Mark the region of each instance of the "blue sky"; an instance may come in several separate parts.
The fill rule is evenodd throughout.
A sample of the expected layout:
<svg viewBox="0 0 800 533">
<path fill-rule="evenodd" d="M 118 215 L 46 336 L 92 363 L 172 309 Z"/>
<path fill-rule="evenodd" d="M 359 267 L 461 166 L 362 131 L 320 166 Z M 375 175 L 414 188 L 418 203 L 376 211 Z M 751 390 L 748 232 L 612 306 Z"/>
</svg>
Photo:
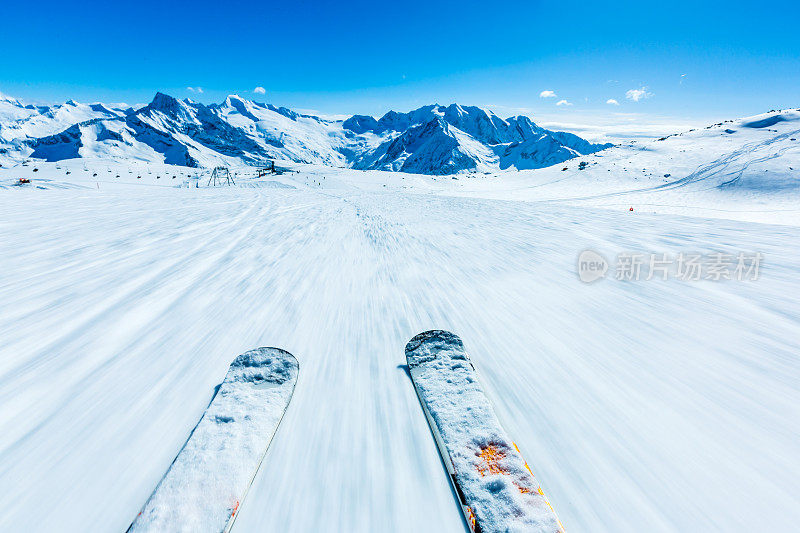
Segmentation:
<svg viewBox="0 0 800 533">
<path fill-rule="evenodd" d="M 641 116 L 711 120 L 758 113 L 774 108 L 800 106 L 800 33 L 795 29 L 800 12 L 796 2 L 536 2 L 328 2 L 288 2 L 202 1 L 181 5 L 166 1 L 72 3 L 48 0 L 4 5 L 3 51 L 0 55 L 0 91 L 26 101 L 53 102 L 67 100 L 145 103 L 157 90 L 202 101 L 221 101 L 229 92 L 285 106 L 331 114 L 381 114 L 390 108 L 406 110 L 431 102 L 493 106 L 502 116 L 518 110 L 555 120 L 585 121 L 586 117 Z M 553 91 L 555 97 L 541 97 L 542 91 Z M 266 94 L 252 92 L 262 86 Z"/>
</svg>

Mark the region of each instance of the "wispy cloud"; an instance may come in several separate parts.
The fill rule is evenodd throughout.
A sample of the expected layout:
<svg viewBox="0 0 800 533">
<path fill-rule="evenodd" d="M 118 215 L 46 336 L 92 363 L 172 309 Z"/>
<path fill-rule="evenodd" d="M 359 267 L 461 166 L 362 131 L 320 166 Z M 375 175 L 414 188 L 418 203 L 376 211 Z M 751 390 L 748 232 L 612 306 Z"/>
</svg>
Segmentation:
<svg viewBox="0 0 800 533">
<path fill-rule="evenodd" d="M 619 102 L 615 99 L 608 99 L 606 102 L 607 104 L 612 105 L 618 106 L 619 104 Z"/>
<path fill-rule="evenodd" d="M 335 114 L 325 113 L 321 111 L 315 109 L 305 108 L 292 108 L 292 110 L 303 115 L 309 115 L 324 119 L 333 120 L 339 120 L 343 121 L 351 117 L 353 115 L 345 114 Z"/>
<path fill-rule="evenodd" d="M 555 92 L 551 90 L 544 90 L 539 94 L 540 98 L 553 98 L 557 97 L 557 96 Z"/>
<path fill-rule="evenodd" d="M 266 92 L 265 88 L 260 86 L 256 86 L 252 93 L 264 95 Z"/>
<path fill-rule="evenodd" d="M 568 113 L 569 119 L 565 121 L 565 113 L 561 110 L 546 111 L 525 107 L 518 107 L 487 103 L 483 104 L 503 117 L 522 114 L 529 117 L 542 127 L 559 131 L 569 131 L 594 142 L 617 142 L 634 139 L 655 139 L 667 135 L 705 126 L 713 122 L 717 118 L 697 117 L 690 119 L 676 117 L 637 113 L 625 113 L 609 109 L 581 111 L 577 108 Z"/>
<path fill-rule="evenodd" d="M 701 127 L 709 122 L 701 119 L 695 120 L 687 120 L 648 114 L 642 114 L 611 112 L 607 110 L 603 112 L 589 112 L 583 113 L 570 111 L 570 117 L 567 122 L 562 118 L 563 114 L 555 113 L 548 115 L 538 115 L 537 124 L 548 129 L 571 132 L 593 142 L 617 142 L 638 139 L 644 140 L 660 138 L 667 135 Z"/>
<path fill-rule="evenodd" d="M 652 96 L 652 93 L 648 92 L 647 87 L 643 86 L 638 89 L 631 89 L 626 92 L 626 98 L 635 102 L 639 102 L 641 100 L 649 98 Z"/>
<path fill-rule="evenodd" d="M 187 86 L 186 88 L 189 92 L 198 93 L 202 94 L 204 92 L 202 87 L 195 87 Z"/>
<path fill-rule="evenodd" d="M 555 104 L 558 106 L 572 106 L 573 104 L 569 102 L 565 99 L 562 99 Z"/>
</svg>

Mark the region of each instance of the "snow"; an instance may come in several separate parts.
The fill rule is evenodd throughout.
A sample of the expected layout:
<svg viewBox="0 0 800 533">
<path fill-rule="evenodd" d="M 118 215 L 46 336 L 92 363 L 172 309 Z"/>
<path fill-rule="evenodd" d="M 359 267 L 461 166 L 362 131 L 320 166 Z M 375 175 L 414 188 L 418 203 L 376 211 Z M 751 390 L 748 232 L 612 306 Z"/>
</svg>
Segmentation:
<svg viewBox="0 0 800 533">
<path fill-rule="evenodd" d="M 527 200 L 621 209 L 631 207 L 652 212 L 798 225 L 800 198 L 800 110 L 784 110 L 722 123 L 648 142 L 631 142 L 543 169 L 495 174 L 485 180 L 463 180 L 448 188 L 448 194 L 486 198 Z M 581 161 L 588 163 L 583 171 L 578 167 Z M 754 124 L 769 124 L 755 129 Z"/>
<path fill-rule="evenodd" d="M 481 384 L 503 427 L 519 446 L 567 531 L 794 531 L 800 518 L 796 481 L 800 475 L 800 389 L 798 288 L 800 206 L 794 173 L 800 166 L 794 111 L 782 111 L 647 143 L 628 144 L 585 157 L 589 168 L 578 171 L 576 161 L 546 169 L 448 177 L 285 164 L 292 171 L 257 181 L 251 169 L 235 167 L 237 187 L 205 188 L 208 172 L 154 162 L 80 159 L 0 168 L 0 519 L 0 531 L 123 531 L 148 499 L 202 415 L 233 357 L 257 346 L 278 346 L 294 354 L 302 367 L 293 399 L 238 517 L 234 531 L 408 531 L 463 532 L 463 524 L 412 384 L 403 369 L 405 342 L 420 332 L 441 327 L 459 335 L 481 375 Z M 761 252 L 764 260 L 758 281 L 579 281 L 575 269 L 577 256 L 588 248 L 608 257 L 625 252 Z M 760 129 L 743 125 L 778 114 L 786 119 Z M 21 176 L 33 180 L 28 186 L 13 186 Z"/>
<path fill-rule="evenodd" d="M 435 105 L 425 106 L 408 113 L 388 112 L 378 121 L 371 117 L 355 116 L 342 123 L 345 129 L 360 134 L 371 132 L 388 137 L 377 147 L 360 154 L 353 162 L 352 167 L 364 170 L 373 169 L 440 175 L 474 172 L 488 173 L 496 170 L 541 168 L 584 154 L 592 153 L 608 148 L 612 144 L 592 144 L 575 135 L 543 129 L 524 116 L 511 117 L 504 120 L 483 108 L 453 104 L 447 107 Z"/>
<path fill-rule="evenodd" d="M 440 445 L 444 462 L 451 462 L 458 485 L 459 498 L 463 493 L 467 522 L 473 524 L 472 529 L 484 533 L 527 532 L 561 532 L 563 529 L 526 463 L 502 428 L 479 382 L 477 373 L 464 350 L 462 341 L 450 332 L 435 330 L 416 335 L 406 346 L 406 355 L 410 373 Z"/>
<path fill-rule="evenodd" d="M 285 351 L 273 348 L 258 348 L 237 356 L 208 408 L 149 500 L 128 531 L 161 531 L 210 532 L 229 531 L 289 403 L 296 383 L 298 368 L 296 359 Z"/>
<path fill-rule="evenodd" d="M 453 105 L 446 108 L 437 105 L 425 106 L 407 113 L 389 112 L 378 121 L 371 117 L 355 116 L 345 120 L 331 120 L 245 99 L 237 95 L 229 95 L 222 104 L 205 105 L 188 99 L 180 100 L 159 92 L 147 106 L 132 110 L 94 104 L 88 106 L 70 101 L 61 106 L 47 107 L 26 106 L 15 100 L 0 100 L 0 139 L 7 146 L 0 146 L 2 159 L 21 161 L 28 157 L 59 161 L 72 158 L 134 160 L 198 167 L 212 167 L 218 165 L 264 164 L 269 160 L 285 160 L 301 163 L 436 174 L 495 170 L 510 168 L 537 168 L 573 157 L 578 154 L 595 152 L 611 145 L 594 145 L 576 136 L 544 130 L 525 117 L 513 117 L 504 121 L 486 109 Z M 502 159 L 493 152 L 504 151 Z"/>
<path fill-rule="evenodd" d="M 44 137 L 58 133 L 75 124 L 94 119 L 118 117 L 125 113 L 120 109 L 106 107 L 101 104 L 81 104 L 71 101 L 61 105 L 49 106 L 42 106 L 24 105 L 16 100 L 7 97 L 0 99 L 0 141 L 8 142 L 17 139 Z"/>
</svg>

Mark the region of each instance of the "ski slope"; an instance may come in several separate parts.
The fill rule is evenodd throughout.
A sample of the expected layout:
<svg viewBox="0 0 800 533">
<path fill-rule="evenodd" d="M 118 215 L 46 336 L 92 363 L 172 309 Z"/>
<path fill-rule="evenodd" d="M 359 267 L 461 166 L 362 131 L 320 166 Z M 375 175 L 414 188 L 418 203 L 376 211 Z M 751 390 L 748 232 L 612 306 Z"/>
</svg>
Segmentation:
<svg viewBox="0 0 800 533">
<path fill-rule="evenodd" d="M 417 333 L 438 327 L 457 333 L 463 340 L 503 426 L 518 445 L 568 531 L 794 531 L 800 518 L 796 481 L 800 475 L 800 317 L 796 296 L 800 291 L 797 225 L 762 224 L 751 220 L 764 215 L 746 201 L 733 206 L 752 221 L 730 220 L 712 209 L 687 216 L 627 210 L 628 194 L 593 203 L 570 200 L 569 187 L 535 202 L 536 173 L 525 196 L 517 176 L 458 179 L 298 166 L 299 172 L 254 181 L 238 174 L 236 188 L 175 188 L 191 182 L 192 169 L 76 162 L 0 170 L 0 392 L 0 531 L 124 531 L 157 485 L 203 412 L 235 356 L 257 346 L 279 346 L 294 354 L 302 368 L 294 394 L 233 531 L 464 532 L 463 522 L 405 367 L 404 345 Z M 576 256 L 587 248 L 609 256 L 626 251 L 762 252 L 764 261 L 758 281 L 601 281 L 587 286 L 576 278 Z M 682 198 L 663 190 L 657 202 L 680 211 Z M 9 186 L 21 175 L 34 177 L 30 187 Z"/>
</svg>

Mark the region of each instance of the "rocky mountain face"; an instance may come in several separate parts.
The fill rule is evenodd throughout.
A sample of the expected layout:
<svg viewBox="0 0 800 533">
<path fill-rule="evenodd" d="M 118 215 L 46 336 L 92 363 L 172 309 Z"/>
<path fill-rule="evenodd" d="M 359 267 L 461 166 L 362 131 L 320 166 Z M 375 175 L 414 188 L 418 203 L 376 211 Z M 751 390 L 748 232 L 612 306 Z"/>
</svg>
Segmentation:
<svg viewBox="0 0 800 533">
<path fill-rule="evenodd" d="M 326 119 L 232 96 L 220 104 L 207 105 L 158 93 L 149 104 L 138 109 L 69 102 L 59 106 L 29 106 L 7 97 L 0 98 L 0 159 L 39 158 L 52 161 L 81 157 L 92 158 L 132 159 L 190 166 L 234 165 L 239 164 L 259 165 L 269 160 L 282 160 L 369 170 L 374 169 L 439 175 L 469 172 L 490 172 L 505 169 L 527 169 L 547 166 L 611 146 L 593 144 L 575 135 L 543 129 L 524 116 L 502 119 L 484 108 L 454 105 L 446 106 L 430 105 L 405 113 L 390 111 L 380 118 L 357 115 L 343 121 Z"/>
</svg>

